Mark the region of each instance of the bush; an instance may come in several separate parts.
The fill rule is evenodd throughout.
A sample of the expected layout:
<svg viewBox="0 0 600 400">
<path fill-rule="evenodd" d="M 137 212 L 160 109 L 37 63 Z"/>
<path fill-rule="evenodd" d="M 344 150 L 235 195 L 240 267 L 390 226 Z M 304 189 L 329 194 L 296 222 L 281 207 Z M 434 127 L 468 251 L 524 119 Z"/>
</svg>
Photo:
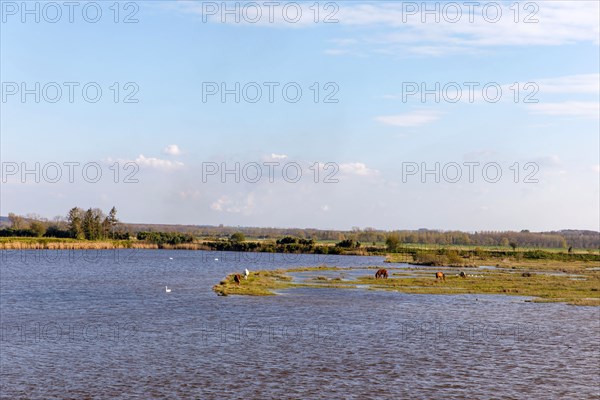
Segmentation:
<svg viewBox="0 0 600 400">
<path fill-rule="evenodd" d="M 237 232 L 233 234 L 232 234 L 229 239 L 231 242 L 238 243 L 244 242 L 246 239 L 245 235 L 241 232 Z"/>
<path fill-rule="evenodd" d="M 360 247 L 360 243 L 358 242 L 356 242 L 351 239 L 346 239 L 341 241 L 336 244 L 336 247 L 343 248 L 356 248 Z"/>
<path fill-rule="evenodd" d="M 193 236 L 188 234 L 184 234 L 175 232 L 137 232 L 137 239 L 146 241 L 160 245 L 164 244 L 175 245 L 183 243 L 189 243 L 193 242 Z"/>
<path fill-rule="evenodd" d="M 460 265 L 463 263 L 463 259 L 459 255 L 457 251 L 455 250 L 446 250 L 445 254 L 446 258 L 448 264 L 453 265 Z"/>
<path fill-rule="evenodd" d="M 283 245 L 294 244 L 298 242 L 298 238 L 293 237 L 289 236 L 287 236 L 283 238 L 276 241 L 276 244 L 281 245 Z"/>
</svg>

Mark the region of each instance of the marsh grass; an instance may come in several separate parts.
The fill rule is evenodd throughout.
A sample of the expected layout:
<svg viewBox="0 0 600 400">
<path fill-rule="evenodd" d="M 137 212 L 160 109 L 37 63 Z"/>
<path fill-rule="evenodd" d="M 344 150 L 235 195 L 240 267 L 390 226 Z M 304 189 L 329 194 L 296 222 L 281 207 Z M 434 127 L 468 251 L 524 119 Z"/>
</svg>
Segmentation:
<svg viewBox="0 0 600 400">
<path fill-rule="evenodd" d="M 259 271 L 251 272 L 247 279 L 242 278 L 239 286 L 234 280 L 234 274 L 230 274 L 218 284 L 213 287 L 213 291 L 222 296 L 233 295 L 239 295 L 262 296 L 275 295 L 274 290 L 286 288 L 290 287 L 292 278 L 284 273 L 282 270 L 276 270 L 274 271 Z"/>
<path fill-rule="evenodd" d="M 100 240 L 96 241 L 65 238 L 52 238 L 12 237 L 0 238 L 0 250 L 92 250 L 115 249 L 157 249 L 180 250 L 210 250 L 209 247 L 201 243 L 183 243 L 171 245 L 169 244 L 158 244 L 145 241 L 131 240 Z"/>
<path fill-rule="evenodd" d="M 439 281 L 433 277 L 403 278 L 380 280 L 376 280 L 372 277 L 361 277 L 355 281 L 370 285 L 370 289 L 393 290 L 405 293 L 424 294 L 501 294 L 534 297 L 536 302 L 563 302 L 575 305 L 600 305 L 600 273 L 596 271 L 586 273 L 578 278 L 571 275 L 550 275 L 542 273 L 533 273 L 529 276 L 524 276 L 520 273 L 504 272 L 483 272 L 481 277 L 471 277 L 463 278 L 456 276 L 447 276 L 445 281 Z"/>
<path fill-rule="evenodd" d="M 115 240 L 93 241 L 70 239 L 44 238 L 12 238 L 0 238 L 0 249 L 5 250 L 24 250 L 28 249 L 39 250 L 86 250 L 91 249 L 95 250 L 112 249 L 139 248 L 157 248 L 156 245 L 141 243 L 134 243 L 128 240 Z"/>
<path fill-rule="evenodd" d="M 477 276 L 462 278 L 457 275 L 447 274 L 444 281 L 436 280 L 432 272 L 423 269 L 398 275 L 385 279 L 376 279 L 370 274 L 346 281 L 317 276 L 305 283 L 292 283 L 292 278 L 285 273 L 298 269 L 288 270 L 262 271 L 253 272 L 247 280 L 243 280 L 239 286 L 233 282 L 233 273 L 212 289 L 220 295 L 228 295 L 232 294 L 261 296 L 274 294 L 273 290 L 294 287 L 329 288 L 355 289 L 359 287 L 366 287 L 372 290 L 388 290 L 414 294 L 440 294 L 444 295 L 465 294 L 488 294 L 533 297 L 533 302 L 561 302 L 573 305 L 600 306 L 600 271 L 581 271 L 578 275 L 549 272 L 536 272 L 524 273 L 519 270 L 515 271 L 509 270 L 479 271 Z"/>
</svg>

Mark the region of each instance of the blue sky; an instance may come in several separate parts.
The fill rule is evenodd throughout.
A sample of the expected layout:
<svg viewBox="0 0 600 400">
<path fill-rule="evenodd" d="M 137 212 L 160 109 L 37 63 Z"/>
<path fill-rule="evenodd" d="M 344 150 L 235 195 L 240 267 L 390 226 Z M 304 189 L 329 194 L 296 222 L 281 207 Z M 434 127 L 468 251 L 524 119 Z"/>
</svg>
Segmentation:
<svg viewBox="0 0 600 400">
<path fill-rule="evenodd" d="M 599 229 L 599 11 L 597 2 L 521 2 L 516 23 L 514 2 L 482 2 L 470 13 L 465 3 L 428 2 L 435 14 L 424 14 L 420 2 L 319 2 L 319 23 L 314 23 L 313 2 L 280 2 L 270 22 L 266 3 L 254 2 L 263 13 L 258 23 L 243 22 L 241 1 L 236 24 L 233 14 L 222 16 L 221 2 L 121 2 L 117 24 L 111 3 L 98 3 L 103 13 L 97 23 L 87 22 L 80 10 L 90 2 L 80 2 L 70 23 L 66 7 L 55 24 L 48 21 L 56 16 L 48 3 L 39 2 L 40 22 L 22 11 L 20 2 L 2 2 L 1 47 L 2 112 L 1 133 L 2 183 L 0 213 L 37 213 L 49 218 L 64 214 L 71 206 L 109 208 L 115 204 L 122 220 L 131 222 L 311 227 L 348 229 L 353 226 L 389 229 L 546 230 L 568 228 Z M 256 82 L 264 94 L 258 102 L 235 101 L 232 94 L 222 103 L 219 93 L 202 100 L 207 81 L 231 88 Z M 257 163 L 263 167 L 263 178 L 256 182 L 219 174 L 202 177 L 202 170 L 214 165 L 231 168 Z M 99 182 L 87 182 L 77 169 L 72 183 L 66 177 L 65 162 L 98 163 L 103 175 Z M 98 103 L 84 100 L 80 89 L 91 81 L 103 91 Z M 297 103 L 285 101 L 281 88 L 290 82 L 302 89 L 302 95 Z M 63 178 L 52 184 L 40 171 L 53 162 L 61 166 Z M 50 103 L 42 88 L 53 81 L 64 89 L 58 102 Z M 281 175 L 286 165 L 303 171 L 299 182 L 289 182 Z M 39 81 L 41 101 L 36 104 L 33 93 L 21 99 L 22 82 L 31 90 Z M 123 183 L 126 163 L 136 163 L 135 183 Z M 40 162 L 39 184 L 33 174 L 21 176 L 22 167 L 33 168 Z M 276 162 L 274 182 L 269 182 L 264 162 Z M 73 102 L 69 102 L 65 82 L 76 82 Z M 123 103 L 123 96 L 136 90 L 137 103 Z M 276 84 L 272 104 L 264 81 Z M 439 173 L 421 176 L 422 167 L 434 169 L 439 162 Z M 297 23 L 289 22 L 298 6 L 303 16 Z M 476 162 L 472 183 L 467 177 L 468 165 Z M 337 22 L 325 24 L 322 19 L 332 11 Z M 463 177 L 454 183 L 452 177 L 458 164 Z M 124 16 L 132 12 L 137 23 L 123 23 Z M 314 163 L 320 164 L 319 183 L 314 181 Z M 497 102 L 489 102 L 498 87 L 503 91 Z M 477 85 L 470 102 L 467 81 Z M 503 176 L 495 183 L 491 173 L 499 168 Z M 446 89 L 435 102 L 436 84 Z M 501 6 L 502 15 L 494 23 L 496 4 Z M 329 171 L 338 182 L 322 182 Z M 114 82 L 119 88 L 119 102 L 114 103 Z M 487 84 L 492 87 L 486 100 L 481 88 Z M 415 164 L 420 170 L 413 175 L 405 175 Z M 114 164 L 122 171 L 115 183 Z M 408 89 L 417 87 L 419 92 L 407 97 Z M 88 19 L 94 16 L 94 7 L 88 6 Z M 421 100 L 421 88 L 432 92 Z M 335 103 L 322 102 L 331 93 Z M 319 87 L 319 103 L 312 98 Z M 482 175 L 485 164 L 494 168 Z M 460 92 L 462 100 L 451 102 Z M 513 97 L 518 86 L 519 102 Z"/>
</svg>

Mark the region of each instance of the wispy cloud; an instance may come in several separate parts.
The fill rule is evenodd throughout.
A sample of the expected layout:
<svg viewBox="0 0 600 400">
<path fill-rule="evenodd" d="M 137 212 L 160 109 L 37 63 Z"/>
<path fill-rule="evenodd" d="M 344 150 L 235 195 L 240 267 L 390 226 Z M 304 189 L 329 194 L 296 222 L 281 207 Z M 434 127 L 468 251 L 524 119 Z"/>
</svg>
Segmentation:
<svg viewBox="0 0 600 400">
<path fill-rule="evenodd" d="M 214 211 L 220 212 L 249 214 L 254 210 L 255 204 L 254 193 L 248 193 L 240 199 L 235 199 L 228 195 L 224 195 L 220 197 L 209 206 Z"/>
<path fill-rule="evenodd" d="M 351 175 L 362 176 L 372 176 L 380 174 L 378 170 L 368 168 L 364 163 L 357 162 L 355 163 L 344 163 L 339 165 L 340 172 Z"/>
<path fill-rule="evenodd" d="M 431 110 L 418 110 L 408 113 L 396 115 L 380 116 L 375 117 L 375 120 L 381 123 L 388 125 L 402 127 L 418 127 L 430 123 L 439 119 L 441 113 Z"/>
<path fill-rule="evenodd" d="M 134 161 L 141 166 L 149 167 L 161 170 L 170 170 L 179 169 L 185 165 L 181 162 L 168 160 L 151 157 L 146 157 L 141 153 Z"/>
<path fill-rule="evenodd" d="M 181 150 L 178 145 L 174 144 L 171 144 L 164 148 L 163 151 L 164 154 L 176 156 L 181 154 Z"/>
<path fill-rule="evenodd" d="M 572 75 L 559 77 L 548 79 L 538 79 L 534 81 L 539 87 L 540 93 L 559 93 L 582 94 L 596 94 L 600 93 L 600 74 L 581 74 L 579 75 Z"/>
<path fill-rule="evenodd" d="M 535 158 L 533 161 L 534 162 L 540 166 L 549 168 L 552 167 L 559 167 L 563 165 L 562 161 L 558 155 L 553 155 L 549 156 L 544 156 Z"/>
<path fill-rule="evenodd" d="M 533 113 L 554 116 L 564 116 L 581 117 L 597 119 L 600 118 L 600 102 L 567 101 L 562 102 L 534 104 L 527 106 Z"/>
<path fill-rule="evenodd" d="M 515 23 L 515 9 L 512 3 L 494 3 L 501 7 L 501 17 L 497 22 L 491 23 L 483 8 L 485 3 L 474 7 L 474 12 L 470 15 L 468 8 L 461 3 L 460 10 L 449 8 L 445 11 L 440 7 L 437 13 L 427 15 L 423 14 L 421 9 L 425 3 L 414 3 L 418 9 L 415 15 L 408 11 L 406 3 L 359 3 L 340 7 L 339 18 L 340 24 L 354 26 L 354 37 L 337 39 L 347 52 L 350 45 L 372 51 L 376 48 L 386 47 L 390 54 L 401 56 L 408 54 L 437 57 L 447 54 L 473 53 L 480 49 L 501 46 L 554 46 L 585 42 L 598 44 L 600 35 L 599 20 L 599 6 L 597 2 L 579 1 L 530 3 L 538 9 L 521 9 Z M 360 28 L 378 27 L 376 35 Z M 523 21 L 530 15 L 529 24 Z M 436 2 L 432 6 L 440 6 L 441 2 Z"/>
</svg>

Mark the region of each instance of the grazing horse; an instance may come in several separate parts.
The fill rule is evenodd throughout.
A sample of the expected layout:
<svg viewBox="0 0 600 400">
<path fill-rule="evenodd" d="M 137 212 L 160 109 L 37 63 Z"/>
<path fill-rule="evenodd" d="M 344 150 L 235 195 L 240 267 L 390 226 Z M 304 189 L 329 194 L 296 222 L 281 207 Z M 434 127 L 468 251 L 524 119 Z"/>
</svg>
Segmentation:
<svg viewBox="0 0 600 400">
<path fill-rule="evenodd" d="M 445 276 L 443 272 L 438 271 L 437 273 L 436 271 L 436 279 L 440 279 L 444 281 L 445 281 Z"/>
<path fill-rule="evenodd" d="M 388 273 L 386 269 L 380 269 L 376 272 L 375 277 L 377 279 L 379 278 L 386 279 L 388 278 Z"/>
<path fill-rule="evenodd" d="M 238 285 L 240 285 L 241 279 L 242 279 L 240 274 L 235 274 L 233 278 L 234 278 L 234 282 Z"/>
<path fill-rule="evenodd" d="M 459 276 L 463 278 L 466 278 L 466 275 L 464 271 L 460 271 Z"/>
<path fill-rule="evenodd" d="M 246 268 L 244 272 L 244 279 L 247 279 L 250 273 L 248 269 Z"/>
</svg>

